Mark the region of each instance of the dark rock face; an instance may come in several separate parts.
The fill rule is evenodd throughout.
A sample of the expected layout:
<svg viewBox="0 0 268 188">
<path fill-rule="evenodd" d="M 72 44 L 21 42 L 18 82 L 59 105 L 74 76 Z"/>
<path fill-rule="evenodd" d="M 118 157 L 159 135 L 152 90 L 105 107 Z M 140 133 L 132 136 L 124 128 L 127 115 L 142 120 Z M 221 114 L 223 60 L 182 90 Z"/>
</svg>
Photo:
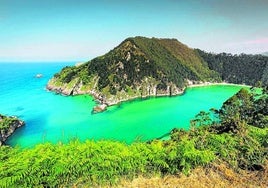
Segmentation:
<svg viewBox="0 0 268 188">
<path fill-rule="evenodd" d="M 4 144 L 8 137 L 12 135 L 16 129 L 26 124 L 22 121 L 13 116 L 10 117 L 4 116 L 0 114 L 0 146 Z"/>
</svg>

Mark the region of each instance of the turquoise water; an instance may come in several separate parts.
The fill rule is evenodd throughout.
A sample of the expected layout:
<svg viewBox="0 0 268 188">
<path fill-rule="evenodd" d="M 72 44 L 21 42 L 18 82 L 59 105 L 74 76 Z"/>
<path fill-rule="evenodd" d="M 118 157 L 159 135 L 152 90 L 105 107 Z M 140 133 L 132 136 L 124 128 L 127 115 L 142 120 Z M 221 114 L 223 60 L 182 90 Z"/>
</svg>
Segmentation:
<svg viewBox="0 0 268 188">
<path fill-rule="evenodd" d="M 0 63 L 0 113 L 7 115 L 15 115 L 22 119 L 26 122 L 26 126 L 19 129 L 8 139 L 7 143 L 13 146 L 18 145 L 22 147 L 30 147 L 47 141 L 55 143 L 60 141 L 65 142 L 74 138 L 79 138 L 80 140 L 91 139 L 97 140 L 106 139 L 123 141 L 129 143 L 138 140 L 143 141 L 159 137 L 167 133 L 175 127 L 182 127 L 188 129 L 190 120 L 201 110 L 208 110 L 213 107 L 219 109 L 223 102 L 239 90 L 241 86 L 211 86 L 192 88 L 187 89 L 186 93 L 182 96 L 153 98 L 126 102 L 119 105 L 108 108 L 108 110 L 102 113 L 92 115 L 91 110 L 95 103 L 90 96 L 82 95 L 84 96 L 66 97 L 46 91 L 45 86 L 51 76 L 65 66 L 75 64 L 73 63 L 28 63 L 13 64 Z M 43 78 L 34 78 L 37 73 L 43 74 Z"/>
</svg>

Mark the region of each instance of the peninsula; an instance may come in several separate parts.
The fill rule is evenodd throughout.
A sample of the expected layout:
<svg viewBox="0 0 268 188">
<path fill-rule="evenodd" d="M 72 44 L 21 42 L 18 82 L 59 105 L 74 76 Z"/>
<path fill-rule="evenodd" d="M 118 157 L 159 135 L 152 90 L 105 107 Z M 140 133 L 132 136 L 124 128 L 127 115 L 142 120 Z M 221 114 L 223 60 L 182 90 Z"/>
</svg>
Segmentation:
<svg viewBox="0 0 268 188">
<path fill-rule="evenodd" d="M 268 83 L 267 72 L 268 74 L 268 57 L 248 55 L 243 54 L 234 56 L 226 53 L 218 54 L 207 53 L 198 49 L 192 49 L 183 44 L 176 39 L 163 39 L 140 37 L 133 37 L 125 40 L 119 45 L 105 55 L 95 58 L 90 61 L 71 67 L 65 67 L 60 72 L 55 74 L 49 81 L 47 85 L 47 89 L 64 95 L 71 95 L 88 94 L 92 95 L 97 102 L 97 106 L 94 107 L 93 112 L 99 112 L 104 110 L 109 106 L 117 104 L 123 101 L 151 96 L 174 96 L 182 93 L 187 86 L 194 84 L 228 82 L 226 83 L 245 84 L 252 85 L 261 80 L 264 83 Z M 256 67 L 254 63 L 259 59 L 263 60 Z"/>
<path fill-rule="evenodd" d="M 5 116 L 0 114 L 0 146 L 4 144 L 4 143 L 10 135 L 11 136 L 16 129 L 24 125 L 25 123 L 17 118 L 18 117 L 10 116 L 11 117 Z"/>
</svg>

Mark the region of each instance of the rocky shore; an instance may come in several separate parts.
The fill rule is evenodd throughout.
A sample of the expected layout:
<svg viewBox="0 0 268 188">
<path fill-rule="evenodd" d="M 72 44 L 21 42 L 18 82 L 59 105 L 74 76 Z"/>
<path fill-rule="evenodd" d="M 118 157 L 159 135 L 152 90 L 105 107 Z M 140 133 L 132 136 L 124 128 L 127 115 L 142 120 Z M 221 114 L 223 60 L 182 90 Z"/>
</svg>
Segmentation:
<svg viewBox="0 0 268 188">
<path fill-rule="evenodd" d="M 173 96 L 180 95 L 184 93 L 185 88 L 179 88 L 172 84 L 169 85 L 166 90 L 161 90 L 157 89 L 157 85 L 149 82 L 145 83 L 147 84 L 142 85 L 136 90 L 134 90 L 132 94 L 130 94 L 125 91 L 121 91 L 119 92 L 115 95 L 108 95 L 108 96 L 100 92 L 95 88 L 93 88 L 83 89 L 83 85 L 81 82 L 77 81 L 71 84 L 66 85 L 68 84 L 59 85 L 55 84 L 54 78 L 52 78 L 48 83 L 46 87 L 48 89 L 47 90 L 66 96 L 71 96 L 84 94 L 88 94 L 92 96 L 96 102 L 96 106 L 91 110 L 93 114 L 105 111 L 109 106 L 111 106 L 119 104 L 122 102 L 124 102 L 140 98 L 154 97 L 167 96 Z"/>
<path fill-rule="evenodd" d="M 225 85 L 229 86 L 227 85 L 233 86 L 233 85 L 245 87 L 251 87 L 250 85 L 240 84 L 236 84 L 224 82 L 218 82 L 220 83 L 216 82 L 200 82 L 202 83 L 194 84 L 196 83 L 192 84 L 190 84 L 186 87 L 201 87 L 208 86 L 221 85 Z"/>
<path fill-rule="evenodd" d="M 4 116 L 0 114 L 0 146 L 4 144 L 8 137 L 12 135 L 16 129 L 24 125 L 25 125 L 24 121 L 19 120 L 17 117 L 11 116 L 10 117 Z"/>
<path fill-rule="evenodd" d="M 223 82 L 216 83 L 218 82 L 196 82 L 188 80 L 186 80 L 186 84 L 187 86 L 183 88 L 179 88 L 174 85 L 169 86 L 166 90 L 157 90 L 156 88 L 157 86 L 150 83 L 146 85 L 140 86 L 143 88 L 141 93 L 137 91 L 132 95 L 130 95 L 125 92 L 121 92 L 117 95 L 112 95 L 108 96 L 108 97 L 103 94 L 95 89 L 82 90 L 83 85 L 80 82 L 72 85 L 72 87 L 64 85 L 56 86 L 53 81 L 53 77 L 47 85 L 47 89 L 50 91 L 56 92 L 56 93 L 68 96 L 73 95 L 87 94 L 92 95 L 96 102 L 96 106 L 91 110 L 93 114 L 105 111 L 109 106 L 111 106 L 119 104 L 122 102 L 124 102 L 140 98 L 154 97 L 169 96 L 175 96 L 183 94 L 188 87 L 197 87 L 217 85 L 238 85 L 236 84 L 235 84 Z M 243 85 L 241 86 L 246 86 L 247 88 L 247 85 Z"/>
</svg>

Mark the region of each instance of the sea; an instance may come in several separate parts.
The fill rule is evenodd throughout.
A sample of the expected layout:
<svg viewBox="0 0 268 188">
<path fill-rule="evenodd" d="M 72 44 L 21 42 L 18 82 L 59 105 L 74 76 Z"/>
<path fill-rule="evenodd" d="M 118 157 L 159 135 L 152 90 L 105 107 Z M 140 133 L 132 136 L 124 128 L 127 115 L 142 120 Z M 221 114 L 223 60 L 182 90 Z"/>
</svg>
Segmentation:
<svg viewBox="0 0 268 188">
<path fill-rule="evenodd" d="M 172 97 L 152 97 L 145 99 L 138 99 L 126 102 L 110 107 L 104 112 L 96 114 L 91 113 L 92 109 L 95 104 L 94 100 L 90 95 L 70 96 L 63 96 L 46 90 L 46 85 L 49 79 L 56 73 L 66 66 L 73 66 L 76 62 L 57 62 L 43 63 L 39 62 L 23 63 L 0 63 L 0 114 L 11 116 L 16 116 L 25 121 L 26 125 L 18 129 L 8 139 L 6 144 L 23 148 L 29 148 L 41 143 L 49 142 L 56 143 L 65 143 L 71 140 L 76 139 L 83 141 L 88 139 L 93 140 L 110 140 L 124 142 L 128 144 L 135 142 L 142 142 L 161 137 L 167 134 L 174 128 L 180 128 L 189 129 L 190 120 L 194 118 L 196 114 L 202 110 L 207 111 L 211 108 L 219 109 L 226 100 L 241 89 L 241 86 L 237 86 L 223 85 L 188 88 L 183 95 Z M 44 76 L 38 78 L 35 76 L 40 73 Z"/>
</svg>

